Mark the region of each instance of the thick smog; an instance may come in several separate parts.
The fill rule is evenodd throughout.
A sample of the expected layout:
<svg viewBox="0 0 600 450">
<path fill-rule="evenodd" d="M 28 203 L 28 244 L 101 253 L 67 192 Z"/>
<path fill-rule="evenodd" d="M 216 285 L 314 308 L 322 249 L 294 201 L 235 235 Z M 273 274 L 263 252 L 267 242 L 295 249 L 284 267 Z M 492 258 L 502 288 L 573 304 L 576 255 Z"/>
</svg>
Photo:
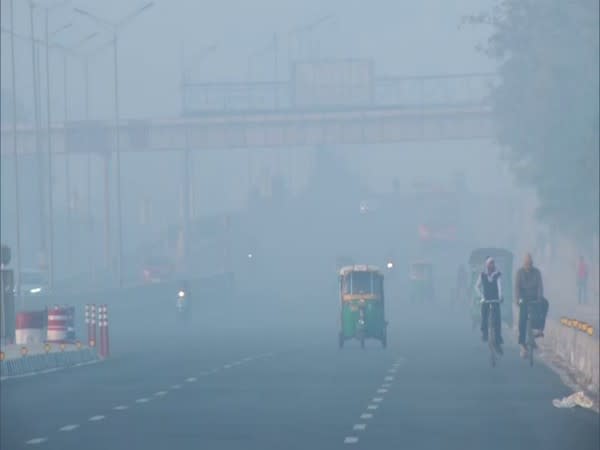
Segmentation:
<svg viewBox="0 0 600 450">
<path fill-rule="evenodd" d="M 1 155 L 0 448 L 5 449 L 316 449 L 597 449 L 599 445 L 599 182 L 598 1 L 441 0 L 362 2 L 354 0 L 149 1 L 1 0 Z"/>
</svg>

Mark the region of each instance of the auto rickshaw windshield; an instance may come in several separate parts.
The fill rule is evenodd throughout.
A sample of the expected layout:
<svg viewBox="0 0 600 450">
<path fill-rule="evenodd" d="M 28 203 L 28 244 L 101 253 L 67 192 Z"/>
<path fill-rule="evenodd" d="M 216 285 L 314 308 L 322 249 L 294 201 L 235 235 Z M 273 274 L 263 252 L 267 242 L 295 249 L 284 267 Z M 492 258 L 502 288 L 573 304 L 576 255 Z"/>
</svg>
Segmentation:
<svg viewBox="0 0 600 450">
<path fill-rule="evenodd" d="M 355 272 L 350 272 L 344 276 L 342 286 L 343 294 L 373 294 L 377 296 L 381 296 L 383 289 L 383 285 L 381 276 L 373 272 L 361 271 L 357 271 Z"/>
</svg>

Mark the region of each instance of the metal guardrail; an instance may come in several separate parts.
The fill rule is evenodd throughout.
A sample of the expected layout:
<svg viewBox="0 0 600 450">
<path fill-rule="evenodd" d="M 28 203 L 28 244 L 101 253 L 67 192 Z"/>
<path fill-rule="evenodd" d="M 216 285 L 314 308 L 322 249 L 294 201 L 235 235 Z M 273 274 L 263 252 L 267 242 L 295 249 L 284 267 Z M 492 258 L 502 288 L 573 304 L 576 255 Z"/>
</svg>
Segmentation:
<svg viewBox="0 0 600 450">
<path fill-rule="evenodd" d="M 489 103 L 491 90 L 499 78 L 495 73 L 469 73 L 465 74 L 430 76 L 404 76 L 376 78 L 373 83 L 371 101 L 353 104 L 354 107 L 414 107 L 421 108 L 445 106 L 470 106 L 485 105 Z M 251 83 L 188 83 L 183 86 L 183 112 L 188 115 L 221 112 L 268 111 L 282 111 L 298 109 L 294 99 L 293 84 L 289 82 L 255 82 Z M 340 87 L 340 95 L 352 97 L 353 87 Z M 324 109 L 324 105 L 319 105 L 318 109 Z M 344 105 L 329 105 L 332 107 Z"/>
</svg>

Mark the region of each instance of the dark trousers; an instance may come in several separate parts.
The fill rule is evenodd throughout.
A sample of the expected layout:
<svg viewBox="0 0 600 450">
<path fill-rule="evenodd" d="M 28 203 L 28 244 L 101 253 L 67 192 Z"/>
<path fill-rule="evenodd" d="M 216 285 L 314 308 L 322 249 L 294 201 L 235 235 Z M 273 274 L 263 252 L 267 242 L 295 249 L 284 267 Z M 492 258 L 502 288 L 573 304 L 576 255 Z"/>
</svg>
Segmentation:
<svg viewBox="0 0 600 450">
<path fill-rule="evenodd" d="M 483 339 L 487 341 L 488 337 L 488 322 L 490 309 L 492 313 L 491 319 L 496 331 L 496 343 L 503 344 L 501 329 L 501 315 L 500 306 L 497 302 L 492 304 L 481 304 L 481 330 Z"/>
<path fill-rule="evenodd" d="M 544 298 L 541 303 L 534 303 L 532 306 L 532 328 L 535 329 L 544 330 L 547 313 L 548 313 L 549 305 L 548 301 Z M 527 329 L 528 307 L 529 302 L 523 301 L 519 306 L 519 327 L 518 340 L 519 344 L 525 344 L 527 337 Z"/>
</svg>

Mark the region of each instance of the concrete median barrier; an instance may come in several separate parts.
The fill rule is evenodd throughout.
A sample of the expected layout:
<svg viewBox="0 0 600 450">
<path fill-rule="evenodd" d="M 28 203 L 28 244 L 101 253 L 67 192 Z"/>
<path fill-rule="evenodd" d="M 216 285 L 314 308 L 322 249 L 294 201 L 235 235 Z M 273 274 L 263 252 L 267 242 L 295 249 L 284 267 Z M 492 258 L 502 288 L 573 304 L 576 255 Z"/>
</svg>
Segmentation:
<svg viewBox="0 0 600 450">
<path fill-rule="evenodd" d="M 73 345 L 66 347 L 62 351 L 58 346 L 47 353 L 44 347 L 35 346 L 29 349 L 26 356 L 22 356 L 21 350 L 23 346 L 7 346 L 2 349 L 3 357 L 0 363 L 0 379 L 4 379 L 38 373 L 70 367 L 93 362 L 101 360 L 95 348 L 83 347 L 80 348 Z"/>
<path fill-rule="evenodd" d="M 545 361 L 565 374 L 578 386 L 593 394 L 597 399 L 600 387 L 600 342 L 598 338 L 598 330 L 586 323 L 573 318 L 564 317 L 560 319 L 547 318 L 544 338 L 537 340 Z M 514 318 L 518 317 L 518 308 L 514 307 Z M 515 320 L 515 332 L 517 332 L 517 320 Z"/>
</svg>

